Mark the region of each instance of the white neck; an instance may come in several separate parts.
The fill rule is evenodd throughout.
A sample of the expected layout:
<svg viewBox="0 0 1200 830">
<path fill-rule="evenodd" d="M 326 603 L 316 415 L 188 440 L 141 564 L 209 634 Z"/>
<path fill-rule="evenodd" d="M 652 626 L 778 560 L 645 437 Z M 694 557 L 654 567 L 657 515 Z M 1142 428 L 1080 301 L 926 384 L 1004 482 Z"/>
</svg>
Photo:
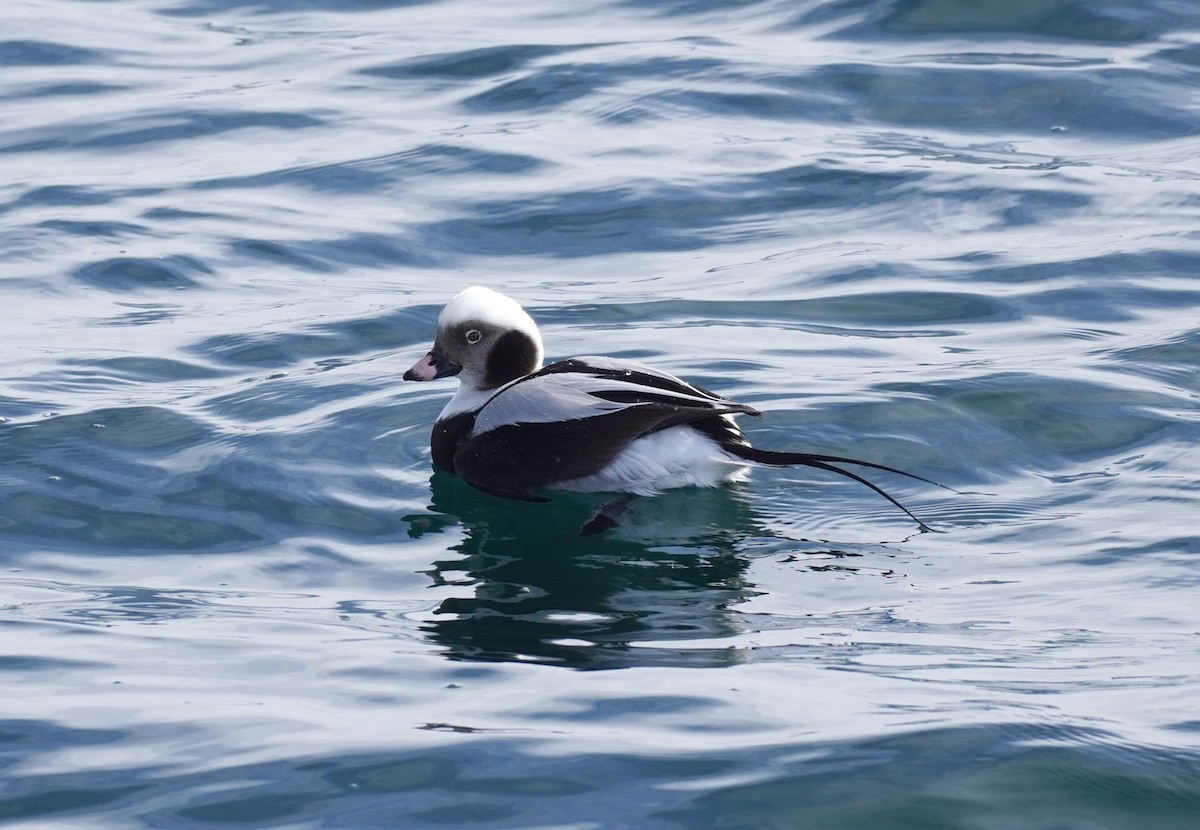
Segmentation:
<svg viewBox="0 0 1200 830">
<path fill-rule="evenodd" d="M 493 389 L 478 389 L 473 384 L 469 384 L 464 380 L 460 379 L 457 391 L 440 413 L 438 420 L 442 420 L 461 413 L 478 409 L 499 390 Z"/>
</svg>

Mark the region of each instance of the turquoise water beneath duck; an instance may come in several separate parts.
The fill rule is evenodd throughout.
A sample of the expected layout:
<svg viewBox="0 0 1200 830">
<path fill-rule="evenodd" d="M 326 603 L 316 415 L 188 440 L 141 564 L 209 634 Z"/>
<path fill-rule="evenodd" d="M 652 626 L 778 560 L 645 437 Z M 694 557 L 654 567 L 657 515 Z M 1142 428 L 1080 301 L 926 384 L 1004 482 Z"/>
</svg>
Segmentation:
<svg viewBox="0 0 1200 830">
<path fill-rule="evenodd" d="M 601 0 L 600 4 L 360 0 L 21 0 L 0 15 L 0 826 L 30 828 L 821 828 L 1188 829 L 1200 827 L 1200 12 L 1191 2 L 884 0 Z M 517 297 L 540 323 L 550 359 L 597 353 L 645 361 L 764 411 L 742 423 L 756 446 L 854 456 L 940 481 L 954 491 L 866 470 L 933 529 L 927 533 L 863 485 L 810 469 L 757 469 L 746 484 L 635 501 L 620 528 L 586 539 L 577 530 L 602 497 L 565 494 L 544 505 L 499 501 L 429 468 L 428 430 L 456 383 L 401 383 L 401 374 L 429 348 L 440 306 L 472 283 Z"/>
</svg>

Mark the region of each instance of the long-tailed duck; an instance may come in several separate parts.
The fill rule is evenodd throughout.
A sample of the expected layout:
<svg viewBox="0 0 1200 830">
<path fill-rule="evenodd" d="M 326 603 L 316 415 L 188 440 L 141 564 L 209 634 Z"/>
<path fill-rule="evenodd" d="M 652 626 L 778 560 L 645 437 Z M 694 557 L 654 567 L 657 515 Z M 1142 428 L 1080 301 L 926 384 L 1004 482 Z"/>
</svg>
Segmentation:
<svg viewBox="0 0 1200 830">
<path fill-rule="evenodd" d="M 876 484 L 835 464 L 853 464 L 933 482 L 885 465 L 840 456 L 763 450 L 750 445 L 733 419 L 736 414 L 761 415 L 752 407 L 723 398 L 674 376 L 636 362 L 589 356 L 561 361 L 542 367 L 543 347 L 537 325 L 515 300 L 483 286 L 474 286 L 456 295 L 441 312 L 433 348 L 403 375 L 405 380 L 428 381 L 457 374 L 460 386 L 437 419 L 430 438 L 434 465 L 457 475 L 479 490 L 504 498 L 546 502 L 537 489 L 620 493 L 624 496 L 602 506 L 581 531 L 587 535 L 613 526 L 631 497 L 687 486 L 709 487 L 744 478 L 752 466 L 806 466 L 844 475 L 874 490 L 926 529 L 924 523 Z"/>
</svg>

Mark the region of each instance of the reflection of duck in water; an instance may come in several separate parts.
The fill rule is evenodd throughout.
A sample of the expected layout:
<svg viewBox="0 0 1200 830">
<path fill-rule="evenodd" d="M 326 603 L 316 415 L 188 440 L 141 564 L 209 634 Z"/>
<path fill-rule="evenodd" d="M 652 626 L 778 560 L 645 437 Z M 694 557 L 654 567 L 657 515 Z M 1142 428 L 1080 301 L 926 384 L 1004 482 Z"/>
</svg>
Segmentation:
<svg viewBox="0 0 1200 830">
<path fill-rule="evenodd" d="M 766 590 L 750 581 L 754 561 L 765 558 L 788 563 L 788 570 L 863 572 L 867 576 L 887 576 L 896 551 L 883 545 L 834 545 L 777 535 L 741 486 L 666 493 L 654 500 L 632 505 L 629 519 L 613 533 L 585 541 L 575 535 L 578 514 L 587 503 L 586 496 L 567 494 L 547 505 L 513 500 L 503 505 L 440 470 L 431 477 L 431 511 L 407 516 L 414 538 L 445 534 L 450 544 L 426 572 L 443 598 L 421 625 L 427 638 L 451 659 L 473 662 L 532 662 L 578 669 L 601 669 L 656 666 L 723 667 L 746 660 L 745 652 L 728 644 L 767 619 L 761 611 L 744 616 L 745 602 Z"/>
<path fill-rule="evenodd" d="M 742 540 L 761 532 L 748 500 L 735 487 L 709 490 L 693 501 L 681 493 L 664 495 L 666 511 L 687 510 L 694 501 L 703 501 L 708 514 L 664 545 L 657 537 L 652 547 L 632 537 L 641 529 L 643 516 L 637 513 L 616 533 L 585 542 L 576 536 L 579 510 L 586 509 L 585 497 L 568 494 L 549 505 L 517 501 L 501 504 L 441 471 L 431 478 L 432 512 L 408 517 L 414 535 L 445 532 L 450 539 L 462 534 L 427 572 L 440 592 L 449 592 L 423 624 L 426 636 L 452 659 L 489 662 L 534 662 L 580 669 L 598 669 L 664 665 L 706 667 L 725 666 L 742 659 L 734 649 L 693 646 L 696 641 L 724 641 L 743 629 L 735 608 L 756 592 L 744 577 L 752 559 L 741 554 Z"/>
<path fill-rule="evenodd" d="M 436 420 L 431 440 L 434 463 L 485 492 L 510 499 L 545 501 L 534 489 L 624 493 L 622 497 L 603 505 L 581 529 L 585 536 L 615 526 L 632 497 L 687 486 L 709 487 L 744 478 L 751 466 L 806 466 L 846 475 L 879 493 L 924 527 L 920 520 L 874 483 L 835 464 L 853 464 L 927 480 L 884 465 L 837 456 L 760 450 L 747 443 L 732 416 L 761 413 L 642 364 L 599 357 L 576 358 L 541 367 L 543 348 L 536 324 L 514 300 L 478 285 L 460 292 L 441 312 L 433 349 L 404 375 L 404 379 L 426 381 L 459 374 L 459 389 Z"/>
</svg>

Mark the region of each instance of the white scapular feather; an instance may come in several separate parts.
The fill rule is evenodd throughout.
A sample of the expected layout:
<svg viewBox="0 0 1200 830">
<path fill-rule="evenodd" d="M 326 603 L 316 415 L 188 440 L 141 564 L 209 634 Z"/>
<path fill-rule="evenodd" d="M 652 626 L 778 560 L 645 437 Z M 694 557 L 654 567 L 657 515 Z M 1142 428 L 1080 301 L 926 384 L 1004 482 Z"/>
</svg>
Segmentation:
<svg viewBox="0 0 1200 830">
<path fill-rule="evenodd" d="M 712 406 L 713 400 L 705 397 L 660 389 L 621 379 L 603 378 L 582 372 L 548 374 L 518 381 L 501 388 L 479 413 L 474 429 L 476 435 L 499 427 L 519 423 L 550 423 L 587 418 L 609 413 L 640 404 L 608 401 L 592 393 L 607 392 L 652 393 L 655 397 L 675 400 L 683 407 Z M 597 359 L 588 357 L 579 360 L 590 364 Z"/>
</svg>

